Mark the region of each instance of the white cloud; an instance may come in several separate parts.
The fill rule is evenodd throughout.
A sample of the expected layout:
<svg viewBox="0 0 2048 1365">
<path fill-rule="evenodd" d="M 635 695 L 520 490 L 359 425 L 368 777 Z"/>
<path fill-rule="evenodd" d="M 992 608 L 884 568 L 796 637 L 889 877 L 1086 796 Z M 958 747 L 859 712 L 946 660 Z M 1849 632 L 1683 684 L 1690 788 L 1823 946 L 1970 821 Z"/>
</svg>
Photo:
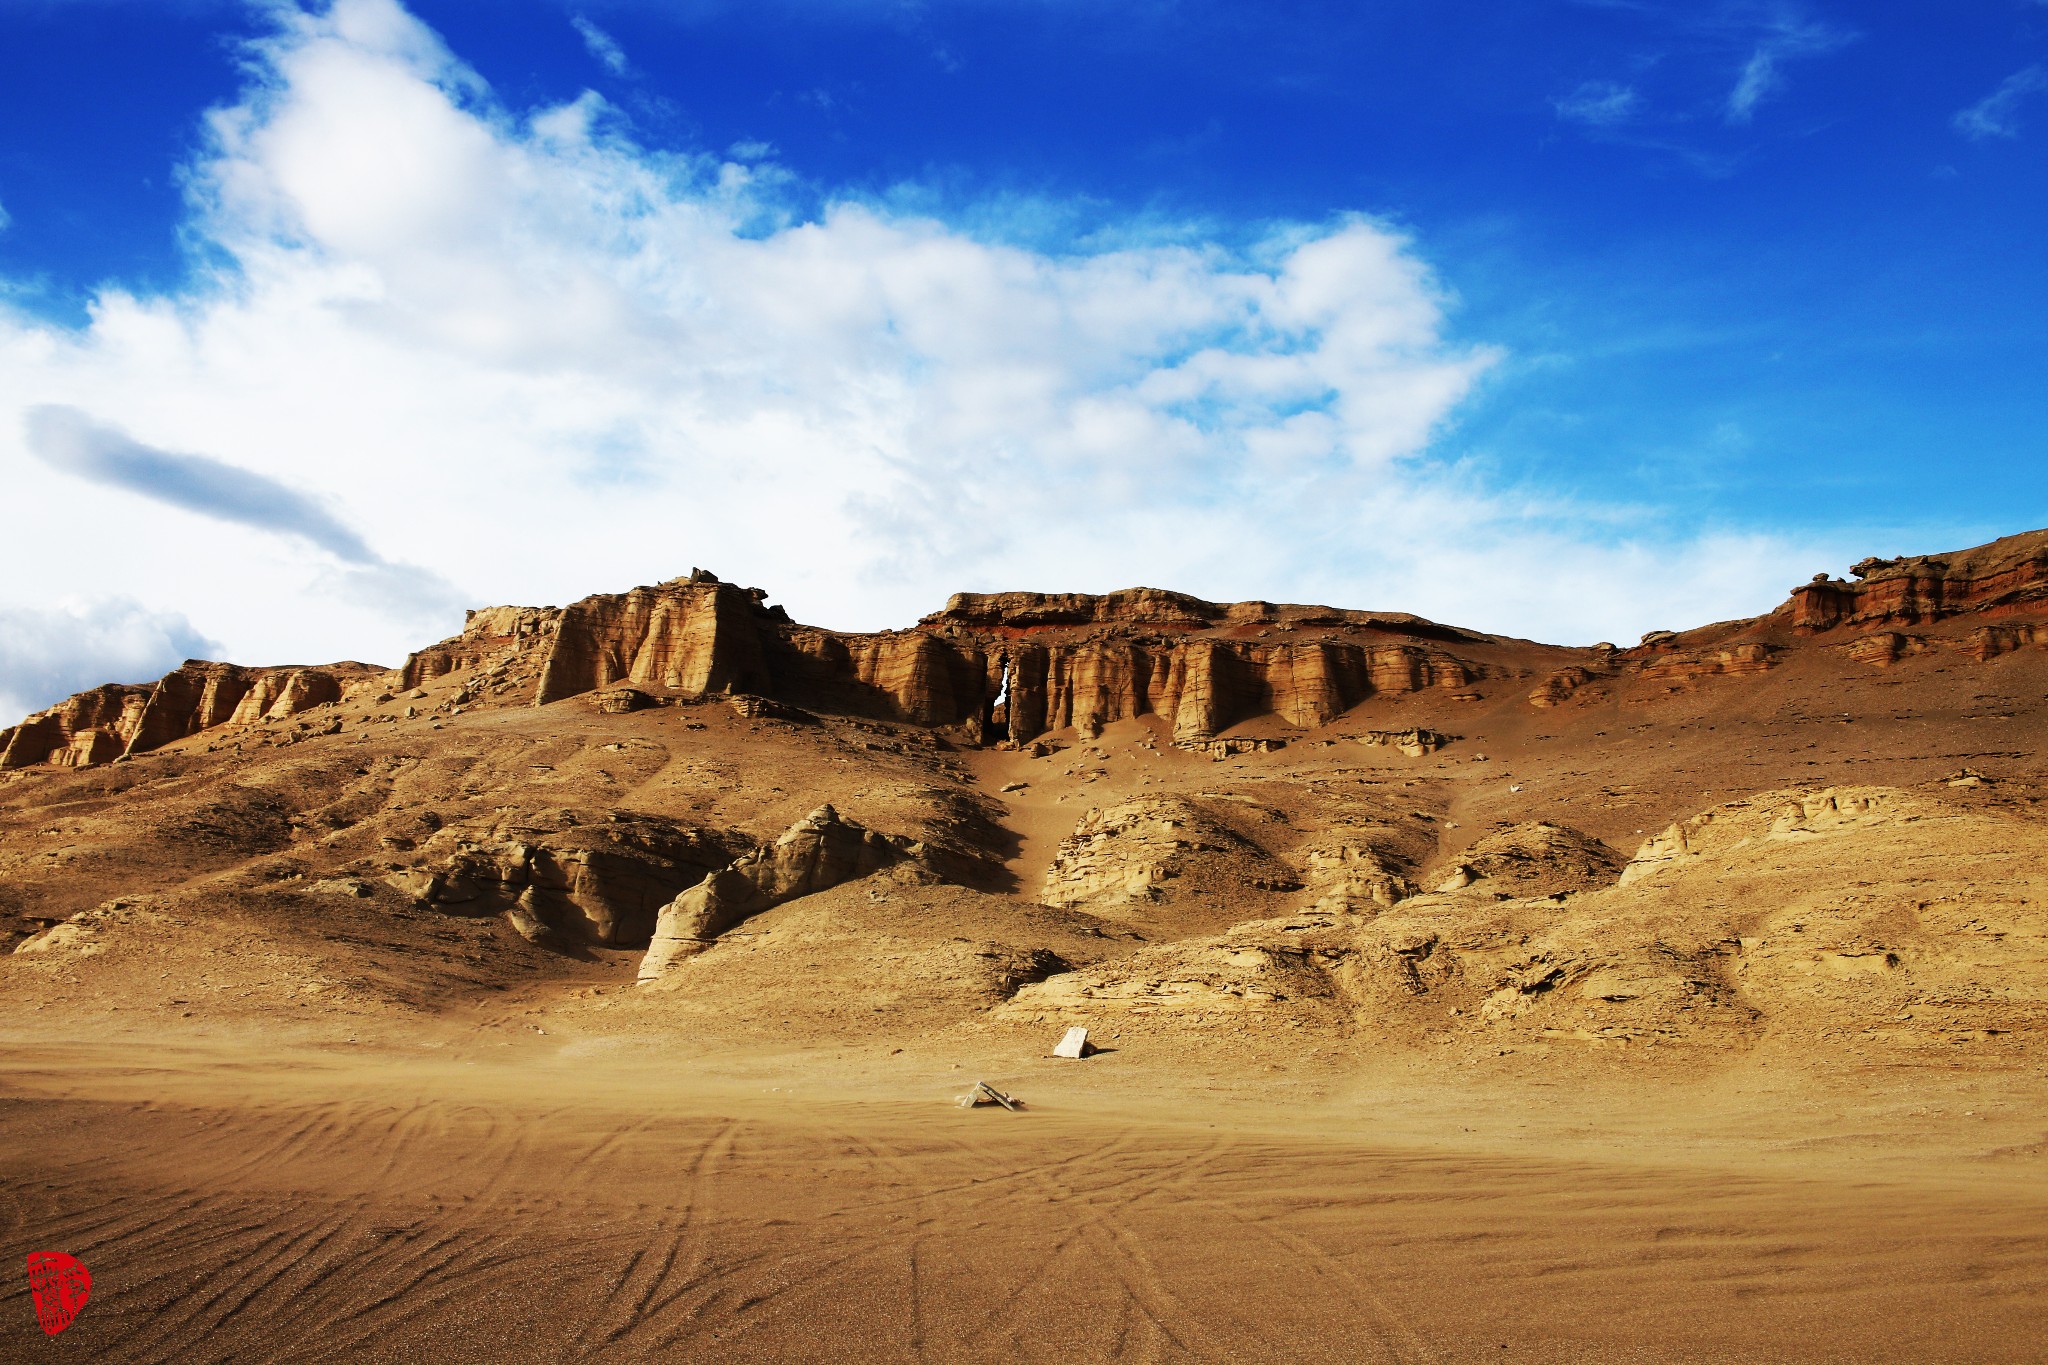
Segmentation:
<svg viewBox="0 0 2048 1365">
<path fill-rule="evenodd" d="M 322 17 L 286 11 L 242 101 L 211 116 L 212 147 L 190 173 L 190 235 L 226 265 L 168 298 L 103 289 L 81 330 L 0 314 L 0 475 L 21 515 L 0 544 L 0 604 L 34 608 L 68 592 L 131 596 L 153 612 L 185 611 L 243 662 L 384 660 L 459 626 L 450 581 L 474 601 L 560 602 L 705 566 L 773 590 L 801 618 L 849 628 L 907 623 L 957 589 L 1105 589 L 1145 582 L 1221 597 L 1283 597 L 1408 610 L 1520 634 L 1584 640 L 1764 607 L 1814 566 L 1777 544 L 1632 545 L 1578 509 L 1506 497 L 1429 457 L 1430 445 L 1496 357 L 1446 339 L 1445 297 L 1407 237 L 1363 216 L 1276 230 L 1241 246 L 1108 224 L 1097 249 L 1033 250 L 852 199 L 800 217 L 781 170 L 635 146 L 594 94 L 557 109 L 510 111 L 393 0 L 340 0 Z M 188 452 L 300 493 L 366 544 L 419 565 L 340 565 L 314 541 L 85 483 L 28 455 L 22 415 L 41 404 L 74 407 L 155 452 Z"/>
<path fill-rule="evenodd" d="M 1553 100 L 1552 104 L 1559 118 L 1597 128 L 1613 127 L 1630 121 L 1640 110 L 1641 100 L 1638 92 L 1632 87 L 1611 81 L 1597 80 L 1583 83 L 1570 94 Z"/>
<path fill-rule="evenodd" d="M 616 76 L 624 76 L 630 73 L 631 65 L 623 49 L 611 35 L 582 15 L 576 15 L 570 20 L 592 57 Z"/>
<path fill-rule="evenodd" d="M 117 599 L 61 602 L 41 609 L 0 607 L 0 727 L 4 727 L 71 694 L 106 682 L 141 682 L 154 680 L 189 658 L 217 654 L 221 647 L 196 631 L 182 615 L 149 611 L 132 601 Z"/>
<path fill-rule="evenodd" d="M 1973 140 L 1995 137 L 2012 138 L 2018 134 L 2018 107 L 2027 96 L 2048 89 L 2048 71 L 2035 64 L 2011 75 L 1982 100 L 1953 115 L 1952 127 Z"/>
<path fill-rule="evenodd" d="M 1784 63 L 1795 58 L 1822 54 L 1846 44 L 1851 36 L 1821 24 L 1784 16 L 1772 23 L 1750 53 L 1725 104 L 1724 114 L 1728 124 L 1746 124 L 1752 121 L 1756 106 L 1779 91 L 1785 83 Z"/>
</svg>

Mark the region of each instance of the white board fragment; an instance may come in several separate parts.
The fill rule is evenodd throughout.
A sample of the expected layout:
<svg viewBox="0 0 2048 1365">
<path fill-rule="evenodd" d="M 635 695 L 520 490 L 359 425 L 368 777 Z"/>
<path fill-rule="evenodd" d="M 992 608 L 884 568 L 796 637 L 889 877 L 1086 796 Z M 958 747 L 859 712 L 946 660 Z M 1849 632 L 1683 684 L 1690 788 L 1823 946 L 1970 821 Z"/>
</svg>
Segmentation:
<svg viewBox="0 0 2048 1365">
<path fill-rule="evenodd" d="M 1088 1030 L 1084 1027 L 1074 1027 L 1068 1029 L 1052 1054 L 1056 1057 L 1078 1059 L 1089 1055 L 1093 1050 L 1087 1039 Z"/>
</svg>

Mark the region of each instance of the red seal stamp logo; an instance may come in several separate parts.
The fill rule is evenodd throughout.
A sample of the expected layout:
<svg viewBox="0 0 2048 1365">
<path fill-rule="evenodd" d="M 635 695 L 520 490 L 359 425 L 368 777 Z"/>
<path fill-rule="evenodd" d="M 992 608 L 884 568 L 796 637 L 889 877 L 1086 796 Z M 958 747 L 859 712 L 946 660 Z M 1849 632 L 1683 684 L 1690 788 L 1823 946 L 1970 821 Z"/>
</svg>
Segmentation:
<svg viewBox="0 0 2048 1365">
<path fill-rule="evenodd" d="M 59 1252 L 34 1252 L 27 1255 L 27 1272 L 38 1320 L 46 1334 L 55 1335 L 69 1327 L 90 1296 L 91 1276 L 86 1267 L 73 1256 Z"/>
</svg>

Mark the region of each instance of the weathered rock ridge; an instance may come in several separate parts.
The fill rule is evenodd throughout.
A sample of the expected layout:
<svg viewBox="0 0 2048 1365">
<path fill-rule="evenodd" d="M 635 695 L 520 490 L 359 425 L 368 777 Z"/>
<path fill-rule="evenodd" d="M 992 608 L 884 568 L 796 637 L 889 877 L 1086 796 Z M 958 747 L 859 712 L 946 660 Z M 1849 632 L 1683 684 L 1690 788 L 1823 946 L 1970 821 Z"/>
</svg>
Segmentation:
<svg viewBox="0 0 2048 1365">
<path fill-rule="evenodd" d="M 0 733 L 0 770 L 45 763 L 85 767 L 148 751 L 218 726 L 287 718 L 342 699 L 347 689 L 383 677 L 383 671 L 355 662 L 316 667 L 251 668 L 192 659 L 153 684 L 132 685 L 110 684 L 75 695 Z"/>
<path fill-rule="evenodd" d="M 1147 714 L 1164 717 L 1179 741 L 1201 742 L 1242 721 L 1267 714 L 1296 729 L 1322 725 L 1374 694 L 1457 688 L 1508 671 L 1498 657 L 1508 642 L 1402 615 L 1256 603 L 1217 604 L 1148 588 L 1103 595 L 961 594 L 909 631 L 847 634 L 794 624 L 757 589 L 741 589 L 699 572 L 686 579 L 583 600 L 561 613 L 535 700 L 542 704 L 624 683 L 680 699 L 744 692 L 823 710 L 873 715 L 946 729 L 970 743 L 1023 743 L 1069 725 L 1088 729 Z"/>
<path fill-rule="evenodd" d="M 671 821 L 639 813 L 558 810 L 507 814 L 486 826 L 458 825 L 439 829 L 421 848 L 417 862 L 386 875 L 386 883 L 445 913 L 460 915 L 506 914 L 516 930 L 531 941 L 638 947 L 653 935 L 659 910 L 680 891 L 697 884 L 745 850 L 747 842 L 732 832 L 684 828 Z"/>
<path fill-rule="evenodd" d="M 462 634 L 414 653 L 395 671 L 356 664 L 261 669 L 191 660 L 152 685 L 110 685 L 83 692 L 0 733 L 0 769 L 103 764 L 218 728 L 269 723 L 369 693 L 411 693 L 450 676 L 467 680 L 443 706 L 556 702 L 589 695 L 611 711 L 729 696 L 765 720 L 832 714 L 920 724 L 968 745 L 1025 745 L 1069 727 L 1090 738 L 1117 721 L 1157 716 L 1179 744 L 1229 757 L 1245 745 L 1279 746 L 1270 729 L 1313 730 L 1373 698 L 1429 694 L 1469 702 L 1503 679 L 1535 710 L 1602 703 L 1626 685 L 1667 693 L 1768 672 L 1813 647 L 1840 649 L 1855 661 L 1882 669 L 1939 649 L 1984 662 L 2020 649 L 2048 646 L 2048 531 L 2034 531 L 1958 553 L 1859 562 L 1853 582 L 1820 575 L 1770 614 L 1681 632 L 1653 631 L 1637 646 L 1554 647 L 1441 625 L 1407 614 L 1256 602 L 1218 603 L 1149 587 L 1099 594 L 960 593 L 911 629 L 853 634 L 795 623 L 760 590 L 723 582 L 708 571 L 558 607 L 495 607 L 471 612 Z M 1251 720 L 1268 725 L 1258 735 L 1222 737 Z"/>
<path fill-rule="evenodd" d="M 1834 629 L 1934 622 L 1965 613 L 1992 615 L 2048 611 L 2048 531 L 2035 531 L 2007 537 L 1973 549 L 1952 554 L 1863 560 L 1851 568 L 1857 582 L 1821 577 L 1794 590 L 1790 601 L 1778 610 L 1801 632 L 1816 633 Z"/>
</svg>

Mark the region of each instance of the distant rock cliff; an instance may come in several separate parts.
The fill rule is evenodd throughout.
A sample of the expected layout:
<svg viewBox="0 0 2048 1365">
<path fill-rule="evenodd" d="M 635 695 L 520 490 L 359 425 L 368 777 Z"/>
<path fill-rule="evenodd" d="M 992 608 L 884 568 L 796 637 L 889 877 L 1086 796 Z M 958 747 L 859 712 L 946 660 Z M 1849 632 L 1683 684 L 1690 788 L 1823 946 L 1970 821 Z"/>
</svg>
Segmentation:
<svg viewBox="0 0 2048 1365">
<path fill-rule="evenodd" d="M 103 686 L 78 694 L 0 733 L 0 770 L 49 763 L 61 766 L 88 766 L 147 751 L 218 726 L 291 716 L 340 699 L 347 687 L 383 676 L 383 670 L 353 662 L 314 668 L 254 668 L 193 659 L 152 684 Z"/>
<path fill-rule="evenodd" d="M 1790 601 L 1778 610 L 1801 632 L 1931 623 L 1966 613 L 1991 615 L 2048 611 L 2048 531 L 2036 531 L 2004 538 L 1971 550 L 1944 555 L 1862 560 L 1850 570 L 1860 582 L 1820 577 L 1794 590 Z"/>
<path fill-rule="evenodd" d="M 1269 714 L 1298 729 L 1323 724 L 1373 694 L 1459 687 L 1500 670 L 1488 657 L 1508 642 L 1402 615 L 1254 603 L 1218 604 L 1147 588 L 1104 595 L 961 594 L 909 631 L 849 634 L 794 625 L 756 589 L 740 589 L 699 572 L 690 578 L 582 600 L 562 612 L 535 700 L 541 704 L 623 683 L 689 698 L 722 692 L 755 693 L 799 705 L 879 715 L 954 730 L 970 742 L 1025 742 L 1069 725 L 1089 729 L 1147 713 L 1169 718 L 1176 740 L 1198 743 L 1243 720 Z"/>
<path fill-rule="evenodd" d="M 358 690 L 409 693 L 456 674 L 466 681 L 442 706 L 556 702 L 593 693 L 610 710 L 730 695 L 756 715 L 826 713 L 923 724 L 966 744 L 1026 744 L 1068 728 L 1088 739 L 1108 725 L 1142 715 L 1165 719 L 1175 742 L 1193 750 L 1281 741 L 1217 737 L 1248 720 L 1301 731 L 1323 726 L 1370 698 L 1430 693 L 1470 701 L 1491 681 L 1512 680 L 1531 709 L 1601 704 L 1629 686 L 1671 692 L 1767 672 L 1814 647 L 1841 649 L 1855 663 L 1882 668 L 1940 649 L 1983 661 L 2048 642 L 2048 531 L 2034 531 L 1954 554 L 1862 561 L 1852 581 L 1817 576 L 1771 614 L 1678 632 L 1652 631 L 1637 646 L 1554 647 L 1445 626 L 1412 615 L 1250 601 L 1224 604 L 1147 587 L 1102 594 L 960 593 L 911 629 L 854 634 L 797 624 L 760 589 L 729 584 L 708 571 L 558 607 L 494 607 L 472 612 L 461 634 L 413 654 L 395 671 L 348 663 L 312 668 L 253 668 L 192 660 L 153 684 L 105 686 L 81 693 L 0 733 L 0 768 L 102 764 L 222 726 L 251 726 L 342 703 Z"/>
</svg>

